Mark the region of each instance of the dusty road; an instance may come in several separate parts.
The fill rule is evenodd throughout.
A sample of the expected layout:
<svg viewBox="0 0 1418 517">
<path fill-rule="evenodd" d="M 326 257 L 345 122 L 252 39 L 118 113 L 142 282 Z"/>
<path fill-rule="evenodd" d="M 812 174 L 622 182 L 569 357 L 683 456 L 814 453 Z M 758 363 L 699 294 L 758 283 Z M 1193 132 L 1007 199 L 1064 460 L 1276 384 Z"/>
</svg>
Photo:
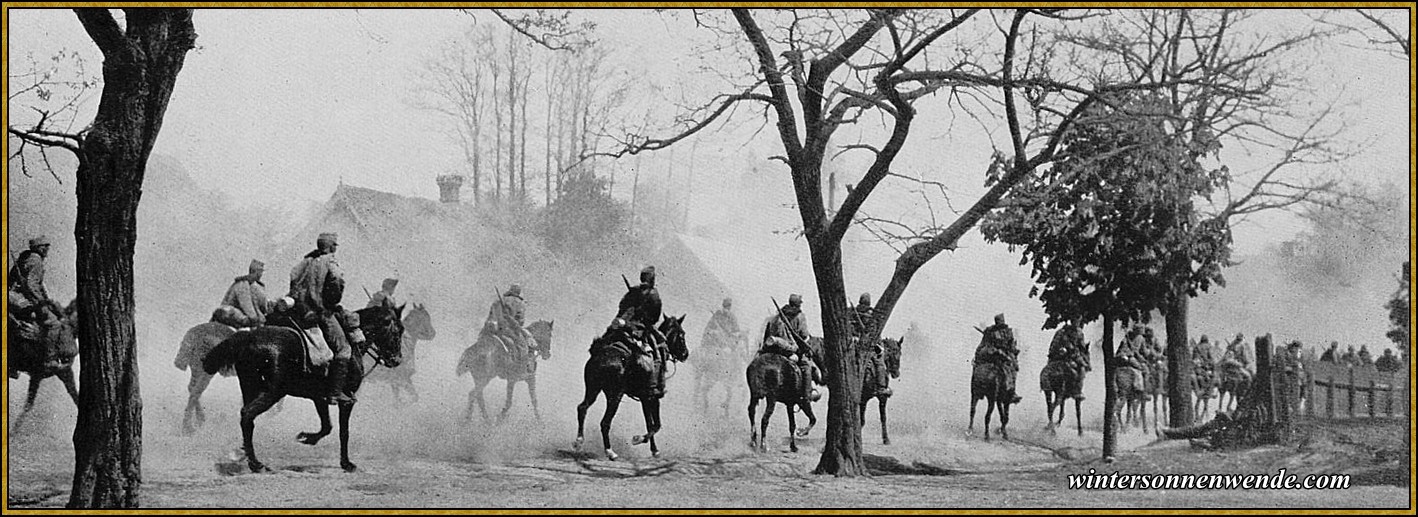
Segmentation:
<svg viewBox="0 0 1418 517">
<path fill-rule="evenodd" d="M 294 442 L 297 431 L 316 429 L 318 422 L 308 400 L 286 399 L 283 411 L 258 418 L 255 441 L 260 457 L 274 473 L 223 475 L 241 438 L 235 419 L 240 398 L 235 379 L 217 379 L 204 398 L 210 416 L 206 426 L 190 437 L 178 433 L 186 381 L 162 353 L 145 361 L 144 506 L 155 508 L 808 508 L 1403 508 L 1409 506 L 1408 425 L 1402 421 L 1327 425 L 1296 446 L 1223 453 L 1193 450 L 1185 441 L 1153 443 L 1150 435 L 1135 431 L 1123 435 L 1124 452 L 1113 465 L 1100 462 L 1097 408 L 1085 405 L 1085 436 L 1042 431 L 1042 411 L 1028 398 L 1011 420 L 1011 442 L 966 436 L 966 407 L 939 408 L 928 394 L 954 389 L 901 386 L 889 409 L 892 445 L 882 445 L 874 405 L 863 432 L 872 477 L 850 479 L 812 475 L 826 429 L 821 421 L 796 454 L 786 451 L 787 424 L 781 407 L 770 425 L 770 452 L 756 455 L 747 448 L 747 419 L 742 407 L 692 411 L 686 376 L 673 380 L 659 441 L 663 457 L 653 460 L 644 446 L 631 448 L 628 437 L 644 431 L 638 403 L 624 402 L 611 434 L 623 461 L 609 462 L 599 453 L 601 401 L 590 410 L 587 420 L 587 452 L 571 451 L 576 427 L 574 406 L 580 395 L 576 364 L 552 362 L 541 374 L 541 421 L 534 418 L 523 387 L 519 387 L 508 421 L 500 425 L 462 418 L 471 380 L 436 371 L 417 379 L 421 401 L 397 403 L 383 384 L 365 387 L 353 417 L 352 459 L 361 469 L 350 474 L 339 470 L 337 434 L 312 447 Z M 59 508 L 66 502 L 73 469 L 71 436 L 75 412 L 58 384 L 49 382 L 32 421 L 10 435 L 7 480 L 10 508 Z M 1343 490 L 1071 490 L 1067 475 L 1087 472 L 1272 474 L 1282 465 L 1292 473 L 1353 473 L 1356 486 Z M 420 364 L 448 364 L 458 351 L 451 348 L 433 350 Z M 495 380 L 485 393 L 492 410 L 502 407 L 504 383 Z M 12 416 L 22 402 L 24 381 L 10 381 Z"/>
</svg>

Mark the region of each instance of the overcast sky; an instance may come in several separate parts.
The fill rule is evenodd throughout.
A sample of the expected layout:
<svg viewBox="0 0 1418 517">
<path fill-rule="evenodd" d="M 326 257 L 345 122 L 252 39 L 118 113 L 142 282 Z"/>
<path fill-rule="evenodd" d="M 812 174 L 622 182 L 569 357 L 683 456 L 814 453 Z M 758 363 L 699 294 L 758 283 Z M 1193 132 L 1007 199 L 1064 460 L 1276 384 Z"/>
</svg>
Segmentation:
<svg viewBox="0 0 1418 517">
<path fill-rule="evenodd" d="M 178 159 L 199 184 L 245 198 L 277 203 L 324 202 L 340 181 L 401 194 L 436 198 L 433 176 L 461 168 L 461 153 L 433 114 L 408 107 L 413 70 L 472 23 L 499 23 L 488 13 L 472 16 L 453 10 L 198 9 L 195 16 L 198 48 L 188 55 L 154 152 Z M 1366 144 L 1365 151 L 1345 165 L 1345 169 L 1368 182 L 1407 185 L 1410 151 L 1408 62 L 1376 51 L 1337 46 L 1319 56 L 1310 71 L 1319 99 L 1338 101 L 1349 125 L 1345 138 Z M 647 11 L 602 11 L 586 14 L 601 23 L 596 35 L 617 50 L 616 62 L 644 78 L 641 86 L 682 93 L 679 82 L 702 80 L 687 73 L 704 59 L 695 46 L 711 39 L 684 17 L 667 17 Z M 70 10 L 10 9 L 8 33 L 11 74 L 28 63 L 27 54 L 42 61 L 61 48 L 80 52 L 95 72 L 102 60 Z M 1268 216 L 1237 230 L 1241 252 L 1258 250 L 1260 244 L 1290 237 L 1303 227 L 1290 218 Z M 741 161 L 745 137 L 707 138 L 695 158 L 704 162 Z M 988 141 L 953 132 L 942 143 L 970 156 L 988 152 Z M 698 181 L 694 193 L 706 203 L 725 194 L 733 182 Z M 908 155 L 902 165 L 934 166 L 936 156 Z M 760 134 L 757 148 L 778 151 L 770 131 Z M 1291 13 L 1274 13 L 1277 24 L 1304 21 Z M 90 121 L 97 96 L 92 94 L 79 120 Z M 671 107 L 681 100 L 669 92 L 664 99 L 644 99 Z M 1231 169 L 1250 167 L 1244 155 L 1232 155 Z M 695 217 L 709 217 L 714 212 L 695 206 Z M 978 175 L 968 174 L 969 187 L 979 189 Z M 912 142 L 934 138 L 931 132 L 921 132 Z M 676 150 L 683 161 L 689 150 Z"/>
</svg>

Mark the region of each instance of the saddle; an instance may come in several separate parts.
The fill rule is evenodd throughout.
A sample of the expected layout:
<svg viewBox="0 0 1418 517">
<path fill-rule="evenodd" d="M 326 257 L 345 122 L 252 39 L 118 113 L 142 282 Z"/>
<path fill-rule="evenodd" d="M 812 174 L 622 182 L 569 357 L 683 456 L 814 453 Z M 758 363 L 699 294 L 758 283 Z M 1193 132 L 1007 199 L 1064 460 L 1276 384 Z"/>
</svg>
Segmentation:
<svg viewBox="0 0 1418 517">
<path fill-rule="evenodd" d="M 268 321 L 268 326 L 281 328 L 296 333 L 303 346 L 303 366 L 307 372 L 323 373 L 333 358 L 334 354 L 318 324 L 310 318 L 294 318 L 290 312 L 272 314 Z"/>
</svg>

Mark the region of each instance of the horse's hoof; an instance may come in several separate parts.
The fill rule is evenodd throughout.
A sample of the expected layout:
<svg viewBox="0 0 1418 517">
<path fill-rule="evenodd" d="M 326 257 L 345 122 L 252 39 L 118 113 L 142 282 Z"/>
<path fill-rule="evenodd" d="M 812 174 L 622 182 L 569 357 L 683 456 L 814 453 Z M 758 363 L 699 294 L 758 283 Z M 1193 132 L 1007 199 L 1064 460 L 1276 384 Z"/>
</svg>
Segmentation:
<svg viewBox="0 0 1418 517">
<path fill-rule="evenodd" d="M 297 436 L 297 441 L 303 444 L 310 445 L 315 445 L 324 437 L 314 433 L 304 432 L 300 432 Z"/>
<path fill-rule="evenodd" d="M 658 459 L 660 454 L 661 453 L 657 450 L 653 450 L 655 451 L 651 451 L 652 458 L 654 458 Z"/>
<path fill-rule="evenodd" d="M 616 461 L 618 457 L 618 456 L 613 450 L 607 449 L 606 451 L 607 459 L 610 461 Z"/>
<path fill-rule="evenodd" d="M 645 435 L 634 435 L 631 441 L 632 445 L 640 445 L 645 443 L 648 441 Z"/>
<path fill-rule="evenodd" d="M 573 443 L 573 450 L 577 450 L 578 451 L 580 450 L 583 444 L 584 440 L 583 438 L 577 438 Z"/>
<path fill-rule="evenodd" d="M 798 447 L 794 444 L 790 444 L 790 452 L 795 453 L 799 452 Z"/>
<path fill-rule="evenodd" d="M 344 471 L 348 473 L 352 473 L 358 470 L 357 466 L 351 462 L 342 462 L 341 466 Z"/>
<path fill-rule="evenodd" d="M 889 439 L 890 438 L 883 438 L 883 445 L 890 445 L 891 443 Z"/>
<path fill-rule="evenodd" d="M 251 462 L 248 466 L 252 473 L 268 473 L 272 472 L 270 468 L 266 467 L 264 464 L 257 462 Z"/>
<path fill-rule="evenodd" d="M 797 437 L 802 438 L 807 437 L 809 432 L 809 429 L 800 429 L 802 430 L 798 430 L 794 433 Z"/>
</svg>

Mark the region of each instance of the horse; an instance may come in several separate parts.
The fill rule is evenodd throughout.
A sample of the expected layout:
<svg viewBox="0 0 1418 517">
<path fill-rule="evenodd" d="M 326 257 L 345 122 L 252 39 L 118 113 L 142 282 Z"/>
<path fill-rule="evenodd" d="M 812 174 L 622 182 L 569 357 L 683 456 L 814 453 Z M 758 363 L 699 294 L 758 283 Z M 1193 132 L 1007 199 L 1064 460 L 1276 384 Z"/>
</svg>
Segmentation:
<svg viewBox="0 0 1418 517">
<path fill-rule="evenodd" d="M 742 363 L 744 340 L 740 337 L 729 336 L 722 332 L 706 329 L 697 355 L 694 369 L 694 389 L 695 407 L 703 412 L 708 410 L 708 392 L 718 385 L 724 386 L 724 400 L 721 406 L 726 417 L 729 413 L 730 401 L 734 399 L 738 384 L 732 381 L 732 374 Z"/>
<path fill-rule="evenodd" d="M 749 391 L 748 413 L 751 433 L 750 447 L 761 452 L 766 452 L 766 431 L 777 403 L 782 402 L 788 409 L 790 452 L 798 452 L 796 437 L 805 437 L 816 423 L 816 418 L 811 408 L 812 399 L 804 397 L 800 382 L 801 371 L 798 366 L 780 353 L 761 350 L 745 370 Z M 820 365 L 822 360 L 820 338 L 813 337 L 808 340 L 806 350 L 809 358 Z M 800 431 L 796 429 L 795 408 L 800 408 L 809 419 L 809 425 Z M 763 398 L 767 402 L 761 421 L 755 426 L 757 404 Z M 820 368 L 813 368 L 811 380 L 821 383 L 823 379 Z M 781 338 L 771 337 L 768 339 L 782 342 Z"/>
<path fill-rule="evenodd" d="M 901 352 L 905 336 L 895 339 L 886 338 L 881 340 L 881 347 L 880 351 L 871 350 L 866 353 L 879 353 L 883 354 L 884 369 L 879 369 L 876 362 L 871 360 L 863 360 L 864 370 L 864 380 L 862 386 L 862 392 L 860 422 L 864 428 L 867 402 L 874 398 L 878 400 L 883 445 L 890 445 L 887 427 L 886 412 L 887 401 L 893 392 L 889 385 L 889 378 L 900 378 Z"/>
<path fill-rule="evenodd" d="M 73 364 L 78 352 L 75 331 L 77 324 L 77 298 L 66 307 L 58 317 L 39 324 L 35 327 L 22 326 L 12 315 L 7 316 L 8 338 L 7 349 L 9 376 L 16 379 L 22 371 L 29 377 L 28 392 L 23 410 L 15 420 L 13 428 L 18 431 L 33 407 L 42 381 L 49 377 L 57 377 L 64 385 L 72 401 L 78 406 L 78 392 L 74 377 Z M 54 350 L 59 362 L 45 365 L 43 351 Z"/>
<path fill-rule="evenodd" d="M 1125 428 L 1132 425 L 1140 425 L 1145 432 L 1146 428 L 1145 418 L 1147 401 L 1148 397 L 1146 389 L 1146 372 L 1141 369 L 1120 364 L 1114 371 L 1114 382 L 1118 402 L 1114 410 Z"/>
<path fill-rule="evenodd" d="M 1081 407 L 1082 397 L 1074 395 L 1080 392 L 1086 373 L 1073 367 L 1069 361 L 1059 360 L 1050 360 L 1040 372 L 1040 387 L 1045 396 L 1047 411 L 1046 429 L 1056 433 L 1057 426 L 1061 425 L 1065 417 L 1064 403 L 1071 398 L 1075 401 L 1075 412 L 1078 436 L 1083 436 L 1081 421 Z M 1058 420 L 1054 420 L 1054 411 L 1058 408 Z"/>
<path fill-rule="evenodd" d="M 1009 440 L 1006 428 L 1009 418 L 1009 407 L 1012 401 L 1013 394 L 1006 384 L 1006 373 L 1003 369 L 1009 366 L 995 362 L 974 362 L 971 379 L 971 392 L 970 419 L 967 433 L 973 433 L 973 425 L 978 401 L 983 398 L 987 400 L 987 410 L 984 423 L 984 438 L 987 442 L 990 438 L 989 428 L 993 412 L 999 408 L 1001 425 L 999 429 L 1002 439 Z"/>
<path fill-rule="evenodd" d="M 651 369 L 641 361 L 645 354 L 635 351 L 639 346 L 626 331 L 616 327 L 592 342 L 589 357 L 584 368 L 585 395 L 577 407 L 578 429 L 573 448 L 579 450 L 584 441 L 584 422 L 587 411 L 601 393 L 605 393 L 606 409 L 600 425 L 606 458 L 613 461 L 618 457 L 610 446 L 610 428 L 623 395 L 628 395 L 640 401 L 648 433 L 632 437 L 633 446 L 649 442 L 652 456 L 657 457 L 659 452 L 654 436 L 661 427 L 660 416 L 660 399 L 649 394 Z M 665 317 L 657 328 L 665 338 L 670 357 L 664 366 L 668 366 L 668 361 L 685 362 L 690 355 L 682 325 L 686 315 L 677 318 Z"/>
<path fill-rule="evenodd" d="M 1244 398 L 1248 393 L 1252 379 L 1250 372 L 1237 362 L 1226 362 L 1219 366 L 1219 374 L 1217 411 L 1225 411 L 1229 412 L 1235 409 L 1239 399 Z M 1230 399 L 1226 398 L 1229 393 Z"/>
<path fill-rule="evenodd" d="M 536 389 L 536 378 L 537 356 L 542 360 L 549 360 L 551 356 L 553 321 L 540 320 L 528 325 L 527 329 L 532 335 L 531 352 L 524 362 L 516 361 L 497 335 L 492 330 L 492 325 L 485 325 L 477 341 L 465 350 L 455 370 L 457 376 L 470 372 L 476 384 L 469 393 L 464 419 L 471 419 L 475 401 L 485 421 L 489 419 L 482 393 L 487 384 L 497 377 L 506 379 L 506 402 L 498 418 L 499 423 L 505 419 L 511 406 L 515 383 L 526 382 L 535 417 L 540 420 Z"/>
<path fill-rule="evenodd" d="M 1217 390 L 1214 368 L 1207 368 L 1203 366 L 1197 366 L 1193 368 L 1192 385 L 1192 391 L 1195 398 L 1193 409 L 1193 414 L 1198 418 L 1210 412 L 1210 402 Z"/>
<path fill-rule="evenodd" d="M 235 366 L 243 397 L 240 425 L 243 436 L 243 448 L 251 472 L 267 472 L 271 471 L 257 459 L 252 442 L 254 419 L 287 395 L 313 400 L 321 423 L 320 431 L 298 433 L 297 441 L 314 446 L 332 430 L 328 407 L 328 380 L 323 371 L 307 371 L 304 363 L 306 352 L 302 337 L 292 329 L 273 326 L 262 326 L 249 331 L 238 332 L 223 340 L 202 359 L 202 369 L 211 375 L 228 366 Z M 397 367 L 400 362 L 403 329 L 402 316 L 404 306 L 395 307 L 387 303 L 358 310 L 360 328 L 367 340 L 361 344 L 351 343 L 352 360 L 347 363 L 352 370 L 346 378 L 344 391 L 353 395 L 358 391 L 366 374 L 362 358 L 367 354 L 373 357 L 377 366 Z M 348 456 L 349 418 L 356 401 L 339 404 L 341 468 L 349 473 L 358 469 Z"/>
<path fill-rule="evenodd" d="M 403 337 L 402 352 L 405 360 L 397 367 L 371 371 L 365 378 L 365 383 L 384 382 L 389 384 L 393 397 L 397 404 L 403 404 L 401 392 L 408 392 L 412 397 L 412 402 L 418 402 L 419 396 L 412 379 L 416 371 L 416 353 L 418 342 L 432 340 L 438 335 L 431 321 L 431 317 L 425 306 L 419 303 L 411 303 L 409 312 L 403 318 L 405 333 Z"/>
<path fill-rule="evenodd" d="M 183 434 L 191 435 L 206 421 L 205 412 L 200 400 L 201 396 L 215 375 L 206 373 L 201 366 L 202 359 L 217 345 L 237 332 L 235 328 L 218 321 L 215 313 L 213 320 L 193 326 L 184 334 L 173 364 L 178 370 L 191 370 L 188 388 L 189 396 L 184 412 L 182 427 Z M 231 367 L 221 369 L 220 373 L 224 378 L 235 375 L 235 369 Z"/>
<path fill-rule="evenodd" d="M 1168 412 L 1168 396 L 1167 391 L 1168 365 L 1165 359 L 1160 359 L 1148 365 L 1148 372 L 1144 378 L 1145 385 L 1144 394 L 1151 399 L 1153 417 L 1152 421 L 1154 429 L 1158 427 L 1159 421 L 1166 421 Z M 1145 412 L 1141 416 L 1145 419 Z"/>
</svg>

